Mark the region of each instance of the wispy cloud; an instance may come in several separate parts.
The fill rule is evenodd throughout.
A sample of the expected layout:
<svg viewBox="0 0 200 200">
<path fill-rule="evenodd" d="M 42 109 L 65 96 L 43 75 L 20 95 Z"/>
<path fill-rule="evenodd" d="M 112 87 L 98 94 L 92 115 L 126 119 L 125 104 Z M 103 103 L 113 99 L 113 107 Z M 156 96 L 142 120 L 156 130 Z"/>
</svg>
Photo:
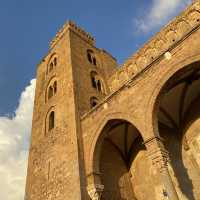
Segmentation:
<svg viewBox="0 0 200 200">
<path fill-rule="evenodd" d="M 27 168 L 27 159 L 29 138 L 31 130 L 31 126 L 33 105 L 35 86 L 35 78 L 30 83 L 25 89 L 22 93 L 19 101 L 19 105 L 15 112 L 15 116 L 11 118 L 4 116 L 0 116 L 0 181 L 0 195 L 1 199 L 6 200 L 20 200 L 24 199 L 25 181 L 26 172 Z"/>
<path fill-rule="evenodd" d="M 137 29 L 139 33 L 140 32 L 146 33 L 160 26 L 165 24 L 174 16 L 181 10 L 186 7 L 186 6 L 192 2 L 192 0 L 153 0 L 150 6 L 145 12 L 143 16 L 144 17 L 139 17 L 135 19 L 134 20 L 134 25 Z"/>
</svg>

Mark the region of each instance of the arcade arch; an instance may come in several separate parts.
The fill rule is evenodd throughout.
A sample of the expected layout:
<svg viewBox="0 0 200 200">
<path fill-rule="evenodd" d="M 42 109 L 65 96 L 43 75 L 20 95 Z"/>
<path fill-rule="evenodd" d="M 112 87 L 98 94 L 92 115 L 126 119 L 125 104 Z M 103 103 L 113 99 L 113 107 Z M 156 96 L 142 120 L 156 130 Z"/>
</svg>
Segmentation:
<svg viewBox="0 0 200 200">
<path fill-rule="evenodd" d="M 155 106 L 153 115 L 154 119 L 154 131 L 158 133 L 160 137 L 164 139 L 163 143 L 166 149 L 169 153 L 170 163 L 168 168 L 177 193 L 180 199 L 187 200 L 194 200 L 199 199 L 200 193 L 198 189 L 200 186 L 200 165 L 198 157 L 200 154 L 200 105 L 200 62 L 195 62 L 179 70 L 166 81 L 157 98 L 154 105 Z"/>
<path fill-rule="evenodd" d="M 90 176 L 93 176 L 94 185 L 101 186 L 99 190 L 99 194 L 103 200 L 107 200 L 108 199 L 113 200 L 117 199 L 122 200 L 126 199 L 129 200 L 143 200 L 147 199 L 149 194 L 153 197 L 151 187 L 151 165 L 147 155 L 146 149 L 141 135 L 137 128 L 129 122 L 125 120 L 121 119 L 113 119 L 108 121 L 101 132 L 97 141 L 96 142 L 93 158 L 93 174 Z M 143 179 L 139 178 L 142 176 L 146 177 Z M 87 192 L 91 195 L 89 191 Z"/>
</svg>

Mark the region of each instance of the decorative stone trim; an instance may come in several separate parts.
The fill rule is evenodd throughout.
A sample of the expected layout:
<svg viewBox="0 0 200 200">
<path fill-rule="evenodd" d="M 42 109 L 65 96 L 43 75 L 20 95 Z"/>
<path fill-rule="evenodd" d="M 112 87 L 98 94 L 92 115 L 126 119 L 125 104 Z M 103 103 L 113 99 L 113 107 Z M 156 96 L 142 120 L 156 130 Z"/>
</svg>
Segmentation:
<svg viewBox="0 0 200 200">
<path fill-rule="evenodd" d="M 173 20 L 166 26 L 147 43 L 141 48 L 133 55 L 129 58 L 127 60 L 115 74 L 113 74 L 109 80 L 110 86 L 111 91 L 115 91 L 119 89 L 124 83 L 141 72 L 145 68 L 150 65 L 158 59 L 164 55 L 164 58 L 171 59 L 172 56 L 169 51 L 172 48 L 181 41 L 188 35 L 196 28 L 200 26 L 200 0 L 195 0 L 189 7 Z"/>
<path fill-rule="evenodd" d="M 63 26 L 58 32 L 54 38 L 51 42 L 50 45 L 50 49 L 52 49 L 55 45 L 69 29 L 71 30 L 80 36 L 84 39 L 89 43 L 93 45 L 94 45 L 95 41 L 95 40 L 89 33 L 85 31 L 74 23 L 75 22 L 69 21 L 67 22 L 63 25 Z"/>
<path fill-rule="evenodd" d="M 100 200 L 101 198 L 102 193 L 104 189 L 104 185 L 98 184 L 92 184 L 87 186 L 88 195 L 90 196 L 91 200 Z"/>
</svg>

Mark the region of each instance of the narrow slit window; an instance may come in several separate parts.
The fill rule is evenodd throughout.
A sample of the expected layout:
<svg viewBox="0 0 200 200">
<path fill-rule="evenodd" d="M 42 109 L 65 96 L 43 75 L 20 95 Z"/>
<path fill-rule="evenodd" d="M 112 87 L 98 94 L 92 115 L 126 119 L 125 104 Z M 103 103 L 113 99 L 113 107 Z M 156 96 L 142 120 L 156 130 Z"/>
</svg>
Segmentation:
<svg viewBox="0 0 200 200">
<path fill-rule="evenodd" d="M 98 103 L 98 99 L 95 97 L 91 97 L 90 102 L 90 106 L 91 108 L 95 107 Z"/>
<path fill-rule="evenodd" d="M 89 51 L 87 54 L 88 60 L 91 64 L 92 62 L 92 57 Z"/>
<path fill-rule="evenodd" d="M 55 125 L 55 115 L 54 111 L 52 111 L 49 116 L 49 131 L 53 129 Z"/>
<path fill-rule="evenodd" d="M 93 88 L 96 88 L 96 82 L 95 77 L 90 78 L 92 79 L 92 84 Z"/>
<path fill-rule="evenodd" d="M 49 71 L 50 73 L 53 69 L 53 65 L 54 67 L 53 62 L 50 63 Z"/>
<path fill-rule="evenodd" d="M 53 86 L 54 90 L 54 96 L 56 94 L 57 90 L 57 81 L 55 81 Z"/>
<path fill-rule="evenodd" d="M 91 83 L 93 88 L 97 89 L 97 84 L 96 79 L 97 73 L 94 71 L 92 71 L 90 75 L 91 77 Z"/>
<path fill-rule="evenodd" d="M 100 93 L 102 91 L 100 79 L 99 81 L 98 79 L 97 84 L 97 89 Z"/>
<path fill-rule="evenodd" d="M 96 58 L 94 52 L 93 51 L 89 49 L 88 51 L 87 49 L 87 55 L 88 61 L 92 64 L 96 66 L 97 64 Z"/>
<path fill-rule="evenodd" d="M 93 63 L 96 67 L 96 59 L 97 58 L 93 57 Z"/>
<path fill-rule="evenodd" d="M 53 95 L 54 92 L 52 86 L 50 86 L 48 90 L 48 99 L 50 99 Z"/>
<path fill-rule="evenodd" d="M 54 61 L 54 66 L 58 65 L 57 64 L 57 58 L 55 56 Z"/>
</svg>

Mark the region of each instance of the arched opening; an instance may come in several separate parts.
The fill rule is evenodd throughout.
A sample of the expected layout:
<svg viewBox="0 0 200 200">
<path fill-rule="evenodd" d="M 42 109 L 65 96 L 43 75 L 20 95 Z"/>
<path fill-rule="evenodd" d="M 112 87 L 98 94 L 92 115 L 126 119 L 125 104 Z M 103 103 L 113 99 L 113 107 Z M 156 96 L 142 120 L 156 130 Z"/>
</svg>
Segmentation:
<svg viewBox="0 0 200 200">
<path fill-rule="evenodd" d="M 97 82 L 97 89 L 99 92 L 103 92 L 102 91 L 101 81 L 99 79 Z"/>
<path fill-rule="evenodd" d="M 93 71 L 90 73 L 91 79 L 91 83 L 93 88 L 97 89 L 97 79 L 96 81 L 97 77 L 97 72 Z"/>
<path fill-rule="evenodd" d="M 49 72 L 51 72 L 52 71 L 54 66 L 53 62 L 51 62 L 49 66 Z"/>
<path fill-rule="evenodd" d="M 54 66 L 58 65 L 57 64 L 57 57 L 54 57 Z"/>
<path fill-rule="evenodd" d="M 96 67 L 96 59 L 97 58 L 93 57 L 93 63 Z"/>
<path fill-rule="evenodd" d="M 90 106 L 91 108 L 95 107 L 98 103 L 98 99 L 95 97 L 91 97 L 90 102 Z"/>
<path fill-rule="evenodd" d="M 46 102 L 52 98 L 52 97 L 56 95 L 57 91 L 57 81 L 54 76 L 49 82 L 48 86 L 46 90 L 45 100 Z"/>
<path fill-rule="evenodd" d="M 93 88 L 97 90 L 97 91 L 101 93 L 105 93 L 105 90 L 102 79 L 100 77 L 96 71 L 92 71 L 90 74 L 91 78 L 91 83 Z"/>
<path fill-rule="evenodd" d="M 143 140 L 138 130 L 132 124 L 127 121 L 123 120 L 114 120 L 110 120 L 106 125 L 102 131 L 98 140 L 97 141 L 95 149 L 93 165 L 94 169 L 94 173 L 99 175 L 99 179 L 104 188 L 101 200 L 144 200 L 149 199 L 149 194 L 154 200 L 154 195 L 151 189 L 151 183 L 150 162 L 147 156 L 146 149 L 143 143 Z"/>
<path fill-rule="evenodd" d="M 56 94 L 57 90 L 57 81 L 55 81 L 53 85 L 54 92 L 54 96 Z"/>
<path fill-rule="evenodd" d="M 178 195 L 180 199 L 195 200 L 200 198 L 200 162 L 199 158 L 200 154 L 200 62 L 196 62 L 186 67 L 174 74 L 165 84 L 160 93 L 157 104 L 158 105 L 157 116 L 157 123 L 160 136 L 164 139 L 165 148 L 169 151 L 170 161 L 169 171 Z"/>
<path fill-rule="evenodd" d="M 54 92 L 53 87 L 51 85 L 48 89 L 48 99 L 49 99 L 53 96 Z"/>
<path fill-rule="evenodd" d="M 52 111 L 49 116 L 49 131 L 53 129 L 55 125 L 55 115 L 54 111 Z"/>
<path fill-rule="evenodd" d="M 92 52 L 88 50 L 87 53 L 87 57 L 89 62 L 92 63 L 92 54 L 91 56 Z"/>
<path fill-rule="evenodd" d="M 47 74 L 54 70 L 55 66 L 56 67 L 58 63 L 57 55 L 54 53 L 53 53 L 50 58 L 47 65 Z"/>
<path fill-rule="evenodd" d="M 88 49 L 87 52 L 87 58 L 90 63 L 96 66 L 97 64 L 97 63 L 94 51 L 90 49 Z"/>
</svg>

